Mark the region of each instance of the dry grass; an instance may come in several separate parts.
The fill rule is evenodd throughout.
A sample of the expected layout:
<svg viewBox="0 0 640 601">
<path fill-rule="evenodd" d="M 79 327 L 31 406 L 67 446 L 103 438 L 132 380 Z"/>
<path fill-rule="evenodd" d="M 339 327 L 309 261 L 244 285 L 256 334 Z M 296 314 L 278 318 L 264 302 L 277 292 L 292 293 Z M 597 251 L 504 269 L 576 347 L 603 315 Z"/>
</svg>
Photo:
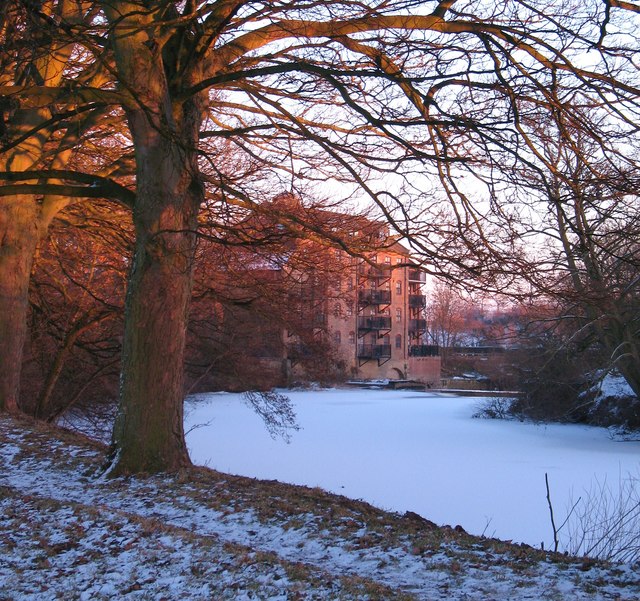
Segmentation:
<svg viewBox="0 0 640 601">
<path fill-rule="evenodd" d="M 622 590 L 640 591 L 625 569 L 599 562 L 576 559 L 494 539 L 471 536 L 461 528 L 440 527 L 414 513 L 398 514 L 383 511 L 369 504 L 313 488 L 223 474 L 207 468 L 193 467 L 175 474 L 123 479 L 100 483 L 114 495 L 152 507 L 158 502 L 169 503 L 176 512 L 186 512 L 197 506 L 214 512 L 223 520 L 251 515 L 257 524 L 247 528 L 275 527 L 286 535 L 299 533 L 301 541 L 310 538 L 366 559 L 375 555 L 378 569 L 385 570 L 404 558 L 417 558 L 425 569 L 441 578 L 437 598 L 456 598 L 456 590 L 467 575 L 493 573 L 495 583 L 508 582 L 511 591 L 526 588 L 543 566 L 553 565 L 555 572 L 577 582 L 584 594 L 597 596 L 598 590 L 614 582 Z M 287 599 L 359 599 L 404 601 L 421 597 L 392 587 L 374 578 L 344 571 L 329 573 L 315 563 L 286 559 L 272 551 L 228 541 L 167 522 L 162 516 L 138 515 L 126 506 L 105 516 L 104 510 L 77 502 L 25 495 L 2 485 L 0 495 L 5 507 L 0 537 L 0 553 L 15 553 L 18 540 L 32 549 L 28 560 L 41 572 L 61 571 L 60 558 L 71 555 L 75 566 L 103 561 L 106 554 L 122 554 L 134 549 L 149 554 L 149 560 L 162 568 L 164 540 L 171 540 L 173 546 L 189 547 L 188 576 L 196 582 L 209 582 L 215 574 L 233 574 L 243 591 L 261 599 L 261 587 L 277 588 L 286 581 Z M 28 420 L 0 420 L 0 444 L 20 444 L 8 461 L 38 470 L 40 462 L 80 474 L 84 486 L 93 487 L 104 459 L 105 447 L 81 435 Z M 43 534 L 20 538 L 17 534 L 25 520 L 43 524 Z M 67 516 L 54 537 L 47 538 L 45 524 L 50 516 Z M 103 541 L 98 546 L 84 542 L 98 526 L 103 529 Z M 142 576 L 128 585 L 130 594 L 147 586 Z M 234 590 L 227 584 L 219 598 L 233 598 Z M 26 569 L 16 562 L 15 570 Z"/>
</svg>

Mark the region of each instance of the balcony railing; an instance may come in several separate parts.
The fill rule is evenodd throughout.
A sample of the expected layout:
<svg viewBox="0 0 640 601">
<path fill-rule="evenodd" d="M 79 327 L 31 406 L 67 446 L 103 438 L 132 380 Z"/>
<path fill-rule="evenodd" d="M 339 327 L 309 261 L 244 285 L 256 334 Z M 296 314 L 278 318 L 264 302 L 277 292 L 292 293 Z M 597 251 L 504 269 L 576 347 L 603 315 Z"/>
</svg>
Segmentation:
<svg viewBox="0 0 640 601">
<path fill-rule="evenodd" d="M 434 357 L 439 356 L 439 345 L 410 345 L 409 348 L 409 356 L 414 357 Z"/>
<path fill-rule="evenodd" d="M 391 317 L 365 316 L 358 316 L 358 328 L 361 330 L 391 330 Z"/>
<path fill-rule="evenodd" d="M 367 305 L 373 305 L 390 304 L 391 300 L 391 292 L 387 290 L 360 290 L 358 296 L 360 304 Z"/>
<path fill-rule="evenodd" d="M 426 319 L 410 319 L 409 322 L 409 328 L 408 328 L 410 332 L 418 332 L 426 330 Z"/>
<path fill-rule="evenodd" d="M 418 295 L 411 294 L 408 299 L 410 308 L 424 308 L 426 305 L 426 299 L 425 295 L 418 294 Z"/>
<path fill-rule="evenodd" d="M 358 271 L 360 275 L 368 278 L 377 279 L 386 279 L 390 278 L 391 274 L 391 268 L 385 265 L 373 266 L 366 264 L 360 265 Z"/>
<path fill-rule="evenodd" d="M 426 281 L 426 273 L 417 269 L 410 269 L 408 275 L 409 281 L 414 282 L 419 282 L 424 284 Z"/>
<path fill-rule="evenodd" d="M 382 359 L 391 357 L 391 345 L 362 344 L 358 346 L 358 358 L 363 359 Z"/>
</svg>

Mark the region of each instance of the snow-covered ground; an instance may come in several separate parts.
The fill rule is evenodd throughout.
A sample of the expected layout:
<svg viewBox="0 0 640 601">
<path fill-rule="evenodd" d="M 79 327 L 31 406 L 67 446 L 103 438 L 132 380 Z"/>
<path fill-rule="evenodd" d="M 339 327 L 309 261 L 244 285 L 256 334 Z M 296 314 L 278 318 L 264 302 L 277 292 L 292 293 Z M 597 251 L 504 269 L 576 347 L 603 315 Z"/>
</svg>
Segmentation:
<svg viewBox="0 0 640 601">
<path fill-rule="evenodd" d="M 193 461 L 228 473 L 319 487 L 396 511 L 413 511 L 438 524 L 460 525 L 471 534 L 482 534 L 551 549 L 553 540 L 545 489 L 545 472 L 548 476 L 557 524 L 563 522 L 572 501 L 606 482 L 616 491 L 621 478 L 640 477 L 640 442 L 622 442 L 613 440 L 606 429 L 569 425 L 539 425 L 509 421 L 471 418 L 483 399 L 411 391 L 335 390 L 288 392 L 297 413 L 300 430 L 292 433 L 290 443 L 270 437 L 258 416 L 242 401 L 241 395 L 221 393 L 199 396 L 188 403 L 186 422 L 188 444 Z"/>
<path fill-rule="evenodd" d="M 488 600 L 535 601 L 634 601 L 640 598 L 637 564 L 615 565 L 545 553 L 488 539 L 476 539 L 452 529 L 437 529 L 417 516 L 383 513 L 367 505 L 311 489 L 230 476 L 199 468 L 155 477 L 106 479 L 100 473 L 104 450 L 79 438 L 45 426 L 0 416 L 0 599 L 15 601 L 86 601 L 135 600 L 320 601 L 484 601 Z"/>
</svg>

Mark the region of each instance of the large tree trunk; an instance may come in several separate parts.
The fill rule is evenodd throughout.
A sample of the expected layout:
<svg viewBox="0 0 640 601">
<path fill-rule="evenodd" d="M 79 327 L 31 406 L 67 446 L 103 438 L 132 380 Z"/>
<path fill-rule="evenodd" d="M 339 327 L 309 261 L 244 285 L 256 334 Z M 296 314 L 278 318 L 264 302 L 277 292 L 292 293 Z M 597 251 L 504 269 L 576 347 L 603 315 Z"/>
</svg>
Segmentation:
<svg viewBox="0 0 640 601">
<path fill-rule="evenodd" d="M 138 193 L 134 215 L 136 241 L 126 300 L 122 374 L 119 411 L 113 437 L 113 473 L 155 472 L 176 470 L 189 464 L 183 429 L 184 370 L 183 363 L 188 312 L 192 286 L 198 208 L 202 193 L 181 149 L 172 141 L 156 131 L 148 131 L 145 137 L 145 152 L 138 154 Z"/>
<path fill-rule="evenodd" d="M 0 410 L 14 413 L 19 411 L 18 399 L 23 351 L 27 330 L 28 291 L 31 268 L 38 240 L 38 230 L 37 226 L 38 206 L 33 197 L 26 196 L 0 198 Z"/>
<path fill-rule="evenodd" d="M 27 333 L 28 295 L 31 270 L 41 232 L 40 223 L 41 205 L 33 195 L 0 196 L 0 411 L 15 413 L 19 411 L 19 393 L 23 351 Z M 22 172 L 31 168 L 40 157 L 47 133 L 42 131 L 40 136 L 27 138 L 24 143 L 0 155 L 0 171 Z M 49 110 L 37 109 L 17 111 L 10 125 L 12 134 L 16 136 L 28 134 L 50 116 Z"/>
<path fill-rule="evenodd" d="M 41 214 L 42 205 L 31 195 L 0 197 L 0 411 L 17 412 L 19 407 L 18 400 L 22 358 L 27 329 L 28 291 L 31 269 L 40 235 L 44 235 L 47 229 L 42 227 Z M 55 39 L 46 28 L 39 29 L 34 18 L 29 24 L 21 23 L 14 31 L 25 29 L 27 43 L 22 41 L 21 59 L 14 66 L 8 54 L 2 75 L 4 86 L 13 81 L 21 86 L 45 86 L 51 88 L 58 86 L 62 80 L 66 64 L 74 45 Z M 49 107 L 37 106 L 30 108 L 21 105 L 7 118 L 6 111 L 2 116 L 2 129 L 7 141 L 23 138 L 21 142 L 0 154 L 0 171 L 22 172 L 32 168 L 42 158 L 44 146 L 53 130 L 42 126 L 52 117 Z M 81 22 L 83 17 L 82 2 L 57 2 L 47 6 L 37 5 L 44 14 L 53 13 L 68 24 Z M 8 23 L 22 13 L 9 10 L 5 16 Z M 63 166 L 66 157 L 58 157 L 58 167 Z M 27 10 L 35 11 L 35 5 Z"/>
<path fill-rule="evenodd" d="M 180 61 L 171 60 L 171 53 L 167 51 L 167 63 L 155 37 L 155 15 L 140 11 L 138 5 L 127 0 L 114 0 L 104 9 L 113 26 L 112 37 L 119 79 L 136 99 L 126 110 L 136 154 L 136 201 L 133 214 L 136 238 L 125 307 L 125 328 L 119 409 L 113 435 L 109 473 L 113 475 L 140 472 L 173 471 L 190 464 L 183 430 L 184 354 L 188 313 L 192 286 L 198 212 L 204 196 L 198 170 L 197 153 L 202 97 L 186 94 L 180 99 L 180 88 L 188 89 L 194 82 L 185 71 L 174 72 Z"/>
</svg>

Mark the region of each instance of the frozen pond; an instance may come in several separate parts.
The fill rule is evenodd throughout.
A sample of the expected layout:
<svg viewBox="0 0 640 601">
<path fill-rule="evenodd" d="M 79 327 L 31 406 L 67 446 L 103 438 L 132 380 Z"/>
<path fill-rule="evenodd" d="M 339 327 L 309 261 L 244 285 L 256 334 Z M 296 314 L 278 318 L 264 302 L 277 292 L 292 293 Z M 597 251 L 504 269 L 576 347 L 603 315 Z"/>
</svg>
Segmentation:
<svg viewBox="0 0 640 601">
<path fill-rule="evenodd" d="M 438 524 L 460 525 L 469 532 L 539 546 L 544 540 L 545 548 L 553 546 L 544 475 L 548 473 L 557 523 L 565 518 L 570 503 L 596 484 L 606 482 L 617 491 L 621 475 L 640 477 L 640 442 L 614 442 L 605 429 L 570 425 L 539 425 L 471 418 L 482 399 L 405 391 L 345 390 L 287 392 L 295 406 L 301 430 L 292 433 L 290 444 L 270 437 L 259 417 L 242 400 L 241 395 L 221 393 L 200 396 L 186 406 L 187 441 L 193 461 L 229 473 L 319 487 L 353 498 L 363 499 L 383 508 L 400 512 L 413 511 Z"/>
</svg>

